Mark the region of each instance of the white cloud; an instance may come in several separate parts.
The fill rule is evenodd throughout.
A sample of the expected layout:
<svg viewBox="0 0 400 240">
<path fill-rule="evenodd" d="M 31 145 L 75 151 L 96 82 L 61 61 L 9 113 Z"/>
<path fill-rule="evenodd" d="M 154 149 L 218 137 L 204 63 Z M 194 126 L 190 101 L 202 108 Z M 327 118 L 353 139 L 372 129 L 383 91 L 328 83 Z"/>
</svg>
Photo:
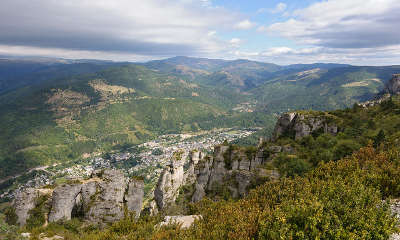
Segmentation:
<svg viewBox="0 0 400 240">
<path fill-rule="evenodd" d="M 201 2 L 203 6 L 207 6 L 207 7 L 212 5 L 212 0 L 200 0 L 200 2 Z"/>
<path fill-rule="evenodd" d="M 350 1 L 346 0 L 330 0 L 313 4 L 307 8 L 298 10 L 294 12 L 294 17 L 285 22 L 275 23 L 267 27 L 263 27 L 258 29 L 271 33 L 275 33 L 287 38 L 293 39 L 303 43 L 336 48 L 362 48 L 379 47 L 400 44 L 400 35 L 398 29 L 400 5 L 400 1 L 396 0 L 354 0 Z"/>
<path fill-rule="evenodd" d="M 242 40 L 238 38 L 233 38 L 228 42 L 232 45 L 231 46 L 236 48 L 239 47 L 242 42 Z"/>
<path fill-rule="evenodd" d="M 286 10 L 287 6 L 285 3 L 280 2 L 280 3 L 277 4 L 275 8 L 276 9 L 274 9 L 270 12 L 274 13 L 278 13 L 282 12 Z"/>
<path fill-rule="evenodd" d="M 4 45 L 0 45 L 0 55 L 26 56 L 40 56 L 61 58 L 70 59 L 95 59 L 121 61 L 142 62 L 156 59 L 160 59 L 161 57 L 148 56 L 129 53 L 97 51 L 73 50 L 57 48 L 46 48 L 38 47 L 20 46 Z"/>
<path fill-rule="evenodd" d="M 311 47 L 295 49 L 286 46 L 270 48 L 264 51 L 256 52 L 249 52 L 237 51 L 230 53 L 237 58 L 247 58 L 260 61 L 269 62 L 280 64 L 307 63 L 323 62 L 328 63 L 343 63 L 359 65 L 397 65 L 400 61 L 400 44 L 395 46 L 363 49 L 344 49 L 320 47 Z"/>
<path fill-rule="evenodd" d="M 212 37 L 216 35 L 217 32 L 215 31 L 209 31 L 207 34 L 208 37 Z"/>
<path fill-rule="evenodd" d="M 278 3 L 275 7 L 276 8 L 271 9 L 267 8 L 262 8 L 258 9 L 257 13 L 263 13 L 267 12 L 275 14 L 278 13 L 284 12 L 287 8 L 287 4 L 286 4 L 282 2 Z"/>
<path fill-rule="evenodd" d="M 268 26 L 259 26 L 256 31 L 267 33 L 267 37 L 273 35 L 285 38 L 291 40 L 300 45 L 305 45 L 310 47 L 298 49 L 283 47 L 272 48 L 259 53 L 258 58 L 267 61 L 282 63 L 305 62 L 303 63 L 318 62 L 334 62 L 355 64 L 362 65 L 375 65 L 396 64 L 400 64 L 400 35 L 398 29 L 398 25 L 400 21 L 400 1 L 396 0 L 328 0 L 313 4 L 306 8 L 297 10 L 291 13 L 291 18 L 283 22 L 274 23 Z"/>
<path fill-rule="evenodd" d="M 245 30 L 253 28 L 256 24 L 247 19 L 245 20 L 244 20 L 240 22 L 235 25 L 235 28 L 243 30 Z"/>
<path fill-rule="evenodd" d="M 114 54 L 118 52 L 123 54 L 157 56 L 186 55 L 203 55 L 219 51 L 225 47 L 214 35 L 208 33 L 222 29 L 230 29 L 238 20 L 238 16 L 234 13 L 221 8 L 206 7 L 211 0 L 115 0 L 111 1 L 105 0 L 71 0 L 65 1 L 43 0 L 2 0 L 0 11 L 0 44 L 11 46 L 24 46 L 38 49 L 43 48 L 43 52 L 47 53 L 49 49 L 62 49 L 70 51 L 109 52 Z"/>
</svg>

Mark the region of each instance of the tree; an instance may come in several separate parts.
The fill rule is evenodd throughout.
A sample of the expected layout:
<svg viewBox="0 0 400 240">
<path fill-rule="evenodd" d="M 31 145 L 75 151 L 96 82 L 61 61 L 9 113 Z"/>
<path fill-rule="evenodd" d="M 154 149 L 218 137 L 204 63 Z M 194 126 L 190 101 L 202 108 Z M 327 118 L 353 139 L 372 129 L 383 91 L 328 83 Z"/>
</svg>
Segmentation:
<svg viewBox="0 0 400 240">
<path fill-rule="evenodd" d="M 374 140 L 374 144 L 373 144 L 375 148 L 379 146 L 382 142 L 383 143 L 386 137 L 384 131 L 381 129 L 377 135 L 375 136 Z"/>
</svg>

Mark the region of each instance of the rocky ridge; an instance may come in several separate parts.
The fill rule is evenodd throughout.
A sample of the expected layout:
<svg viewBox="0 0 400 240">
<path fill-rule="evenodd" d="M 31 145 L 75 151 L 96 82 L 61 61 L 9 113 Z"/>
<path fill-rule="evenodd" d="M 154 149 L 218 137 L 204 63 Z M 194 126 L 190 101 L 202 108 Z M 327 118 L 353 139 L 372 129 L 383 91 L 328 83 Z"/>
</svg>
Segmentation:
<svg viewBox="0 0 400 240">
<path fill-rule="evenodd" d="M 168 166 L 164 170 L 161 175 L 154 192 L 154 201 L 150 203 L 151 213 L 155 213 L 168 207 L 174 204 L 180 194 L 179 191 L 183 186 L 192 186 L 193 191 L 190 197 L 191 202 L 198 202 L 206 196 L 211 197 L 226 192 L 232 197 L 237 198 L 245 196 L 251 187 L 260 182 L 264 182 L 268 179 L 275 179 L 279 177 L 277 170 L 269 169 L 265 168 L 265 164 L 271 163 L 273 159 L 281 153 L 289 153 L 294 154 L 296 150 L 289 145 L 281 146 L 276 144 L 276 140 L 283 135 L 289 135 L 295 139 L 303 138 L 315 133 L 329 133 L 335 135 L 339 132 L 338 124 L 334 116 L 317 112 L 294 112 L 283 114 L 277 122 L 272 141 L 266 142 L 261 142 L 257 148 L 246 148 L 230 145 L 218 145 L 214 147 L 213 153 L 207 155 L 198 151 L 194 151 L 189 153 L 183 152 L 175 155 Z"/>
<path fill-rule="evenodd" d="M 396 95 L 400 94 L 400 74 L 393 74 L 391 79 L 386 83 L 384 91 L 386 93 L 388 93 L 392 95 Z"/>
<path fill-rule="evenodd" d="M 393 74 L 391 79 L 386 83 L 384 88 L 383 91 L 376 95 L 374 99 L 372 100 L 357 104 L 365 108 L 374 106 L 380 104 L 385 101 L 389 99 L 390 99 L 391 96 L 400 94 L 400 74 Z"/>
<path fill-rule="evenodd" d="M 293 112 L 289 113 L 285 113 L 281 115 L 276 124 L 273 135 L 273 140 L 277 140 L 280 136 L 285 135 L 299 139 L 310 135 L 318 131 L 325 133 L 329 133 L 335 135 L 337 134 L 339 130 L 336 122 L 334 116 L 328 114 L 324 114 L 315 112 L 304 113 L 300 112 Z"/>
<path fill-rule="evenodd" d="M 16 196 L 13 202 L 19 225 L 25 225 L 29 217 L 31 210 L 37 208 L 38 198 L 45 197 L 47 207 L 43 208 L 44 214 L 48 222 L 54 222 L 62 220 L 69 220 L 73 217 L 79 217 L 89 222 L 101 224 L 114 222 L 123 218 L 128 210 L 130 212 L 134 211 L 138 218 L 142 208 L 144 183 L 141 179 L 126 178 L 120 170 L 107 169 L 93 173 L 90 179 L 84 180 L 77 180 L 66 183 L 51 189 L 35 189 L 33 188 L 27 189 Z"/>
<path fill-rule="evenodd" d="M 264 149 L 256 150 L 247 153 L 242 149 L 224 145 L 219 145 L 214 148 L 214 153 L 211 155 L 206 155 L 199 151 L 193 151 L 188 154 L 182 154 L 182 156 L 188 156 L 188 160 L 173 158 L 171 162 L 163 172 L 154 192 L 154 200 L 152 212 L 156 212 L 174 204 L 179 195 L 179 189 L 184 186 L 190 185 L 194 187 L 191 197 L 191 202 L 198 202 L 208 194 L 212 194 L 223 189 L 228 190 L 231 196 L 236 198 L 241 197 L 247 194 L 249 186 L 255 181 L 260 178 L 272 177 L 273 178 L 278 176 L 277 172 L 259 168 L 264 163 L 268 160 L 268 155 Z M 153 207 L 157 207 L 155 211 Z"/>
</svg>

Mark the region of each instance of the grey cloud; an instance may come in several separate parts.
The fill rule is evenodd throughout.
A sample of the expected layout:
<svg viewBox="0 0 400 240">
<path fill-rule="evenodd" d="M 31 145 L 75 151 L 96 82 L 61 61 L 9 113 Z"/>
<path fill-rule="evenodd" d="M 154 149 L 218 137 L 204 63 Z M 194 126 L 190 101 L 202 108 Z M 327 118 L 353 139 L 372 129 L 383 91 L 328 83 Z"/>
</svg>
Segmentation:
<svg viewBox="0 0 400 240">
<path fill-rule="evenodd" d="M 145 55 L 187 55 L 209 51 L 218 48 L 218 42 L 206 36 L 210 27 L 229 25 L 236 20 L 234 16 L 225 12 L 221 9 L 213 9 L 205 8 L 198 4 L 186 1 L 154 0 L 137 0 L 89 1 L 67 0 L 58 1 L 48 0 L 2 0 L 0 11 L 0 44 L 16 46 L 49 47 L 75 50 L 120 52 Z"/>
<path fill-rule="evenodd" d="M 315 4 L 305 9 L 297 11 L 297 16 L 288 21 L 274 24 L 265 29 L 269 32 L 274 32 L 286 37 L 317 46 L 332 48 L 374 48 L 400 44 L 400 34 L 399 30 L 400 16 L 398 13 L 400 10 L 400 2 L 392 0 L 372 1 L 366 2 L 363 0 L 339 0 L 335 1 L 328 1 Z"/>
</svg>

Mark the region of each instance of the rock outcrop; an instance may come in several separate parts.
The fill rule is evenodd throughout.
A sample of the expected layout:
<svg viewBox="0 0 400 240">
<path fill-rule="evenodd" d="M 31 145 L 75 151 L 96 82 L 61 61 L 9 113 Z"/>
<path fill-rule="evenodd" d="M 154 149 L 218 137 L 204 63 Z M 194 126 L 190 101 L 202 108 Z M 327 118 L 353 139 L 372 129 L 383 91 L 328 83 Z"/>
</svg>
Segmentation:
<svg viewBox="0 0 400 240">
<path fill-rule="evenodd" d="M 38 191 L 33 188 L 29 188 L 24 191 L 19 192 L 15 197 L 13 201 L 13 205 L 15 209 L 15 212 L 18 218 L 17 223 L 22 226 L 26 224 L 26 222 L 29 217 L 29 211 L 35 208 L 35 200 L 36 200 L 38 196 Z"/>
<path fill-rule="evenodd" d="M 388 93 L 392 95 L 396 95 L 400 94 L 400 74 L 393 74 L 392 78 L 386 83 L 384 91 L 386 93 Z"/>
<path fill-rule="evenodd" d="M 127 209 L 132 212 L 133 210 L 135 213 L 137 218 L 139 217 L 141 212 L 143 200 L 144 192 L 144 182 L 139 180 L 140 181 L 131 180 L 128 185 L 128 189 L 125 198 Z"/>
<path fill-rule="evenodd" d="M 275 178 L 278 176 L 277 172 L 268 170 L 263 171 L 258 168 L 268 160 L 268 150 L 262 148 L 258 149 L 245 149 L 233 146 L 219 145 L 214 148 L 214 153 L 211 155 L 206 155 L 197 150 L 193 151 L 188 154 L 184 153 L 176 154 L 161 174 L 160 178 L 154 192 L 154 202 L 150 202 L 148 209 L 149 214 L 153 214 L 168 207 L 173 205 L 179 195 L 179 189 L 183 186 L 189 186 L 189 189 L 193 189 L 190 196 L 186 195 L 193 202 L 197 202 L 204 198 L 207 194 L 212 195 L 217 195 L 222 191 L 226 190 L 235 198 L 243 196 L 247 194 L 250 186 L 254 180 L 268 177 Z"/>
<path fill-rule="evenodd" d="M 393 199 L 390 203 L 390 209 L 393 215 L 399 220 L 399 225 L 400 223 L 400 199 Z M 392 240 L 400 240 L 400 233 L 395 233 L 391 235 L 389 239 Z"/>
<path fill-rule="evenodd" d="M 266 180 L 279 178 L 279 173 L 275 170 L 270 170 L 260 167 L 280 154 L 295 154 L 296 150 L 292 146 L 288 145 L 281 146 L 277 145 L 270 145 L 277 139 L 283 135 L 299 139 L 313 134 L 329 133 L 334 135 L 338 133 L 338 120 L 333 116 L 326 113 L 314 112 L 293 112 L 283 114 L 277 122 L 274 133 L 274 140 L 265 146 L 261 140 L 257 148 L 244 148 L 235 146 L 223 145 L 216 146 L 212 155 L 203 156 L 202 153 L 195 151 L 189 155 L 189 161 L 186 160 L 186 155 L 182 153 L 185 157 L 181 158 L 174 157 L 169 165 L 164 169 L 154 192 L 154 199 L 157 204 L 158 210 L 163 209 L 175 202 L 179 194 L 179 190 L 182 186 L 189 185 L 188 189 L 192 189 L 191 202 L 198 202 L 206 196 L 212 197 L 221 194 L 229 193 L 231 197 L 237 198 L 245 196 L 248 192 L 250 187 Z M 184 166 L 188 166 L 185 172 Z M 152 207 L 150 212 L 154 212 Z"/>
<path fill-rule="evenodd" d="M 192 201 L 195 202 L 199 201 L 208 193 L 219 191 L 223 188 L 227 188 L 233 197 L 241 197 L 247 194 L 252 181 L 261 178 L 270 177 L 277 174 L 272 172 L 260 171 L 259 167 L 268 160 L 263 148 L 253 152 L 249 152 L 242 149 L 231 146 L 222 146 L 224 145 L 215 147 L 213 156 L 208 156 L 202 159 L 196 167 L 196 179 L 194 187 L 194 192 L 192 196 Z"/>
<path fill-rule="evenodd" d="M 278 120 L 274 130 L 273 137 L 274 141 L 283 135 L 287 135 L 289 137 L 294 137 L 295 139 L 299 139 L 310 135 L 313 133 L 320 131 L 324 133 L 329 133 L 334 135 L 338 133 L 338 127 L 334 120 L 333 116 L 318 114 L 313 113 L 315 112 L 305 113 L 292 112 L 283 114 Z"/>
<path fill-rule="evenodd" d="M 77 206 L 79 200 L 77 197 L 80 192 L 82 187 L 81 184 L 73 184 L 69 185 L 63 185 L 57 188 L 53 191 L 52 200 L 52 206 L 51 211 L 49 215 L 49 222 L 54 222 L 63 219 L 69 220 L 71 218 L 74 207 Z"/>
<path fill-rule="evenodd" d="M 90 179 L 86 180 L 78 180 L 58 186 L 50 193 L 51 207 L 48 219 L 49 222 L 55 222 L 61 220 L 68 220 L 74 217 L 79 217 L 91 222 L 100 224 L 113 222 L 122 219 L 125 213 L 125 208 L 129 211 L 135 211 L 137 217 L 139 217 L 142 207 L 144 185 L 143 180 L 133 179 L 126 178 L 122 172 L 118 170 L 107 169 L 94 173 Z M 40 192 L 36 189 L 28 189 L 16 197 L 13 204 L 20 224 L 24 225 L 29 217 L 29 210 L 34 209 L 36 200 Z"/>
<path fill-rule="evenodd" d="M 154 193 L 154 198 L 157 204 L 158 209 L 162 209 L 169 205 L 175 201 L 178 195 L 178 189 L 185 184 L 184 166 L 188 153 L 183 151 L 179 151 L 175 153 L 170 162 L 167 166 L 163 171 L 156 186 Z"/>
<path fill-rule="evenodd" d="M 100 223 L 106 222 L 107 223 L 113 222 L 122 219 L 124 216 L 124 199 L 125 193 L 127 189 L 127 184 L 128 180 L 125 178 L 123 173 L 117 170 L 107 170 L 97 174 L 97 176 L 101 178 L 101 181 L 95 181 L 96 192 L 94 194 L 92 189 L 91 191 L 92 195 L 86 197 L 90 198 L 89 202 L 84 204 L 84 217 L 91 222 Z"/>
</svg>

